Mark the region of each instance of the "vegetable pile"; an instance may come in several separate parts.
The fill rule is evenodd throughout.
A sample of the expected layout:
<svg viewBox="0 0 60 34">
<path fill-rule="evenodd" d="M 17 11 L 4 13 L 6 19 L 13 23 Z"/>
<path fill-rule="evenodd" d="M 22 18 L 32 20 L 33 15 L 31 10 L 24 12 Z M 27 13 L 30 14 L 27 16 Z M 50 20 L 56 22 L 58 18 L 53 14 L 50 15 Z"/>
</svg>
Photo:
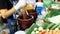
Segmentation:
<svg viewBox="0 0 60 34">
<path fill-rule="evenodd" d="M 45 23 L 44 25 L 43 23 L 43 29 L 48 30 L 55 30 L 57 27 L 59 31 L 60 29 L 60 24 L 51 23 L 49 24 Z"/>
<path fill-rule="evenodd" d="M 39 28 L 34 28 L 34 30 L 30 33 L 33 34 L 37 34 L 42 30 L 44 29 L 41 27 L 37 27 Z"/>
<path fill-rule="evenodd" d="M 37 34 L 60 34 L 60 30 L 52 30 L 48 31 L 46 30 L 43 30 Z"/>
<path fill-rule="evenodd" d="M 51 23 L 49 24 L 45 23 L 45 25 L 44 23 L 42 27 L 34 28 L 34 30 L 30 33 L 33 34 L 55 34 L 53 33 L 59 34 L 60 32 L 60 24 Z"/>
</svg>

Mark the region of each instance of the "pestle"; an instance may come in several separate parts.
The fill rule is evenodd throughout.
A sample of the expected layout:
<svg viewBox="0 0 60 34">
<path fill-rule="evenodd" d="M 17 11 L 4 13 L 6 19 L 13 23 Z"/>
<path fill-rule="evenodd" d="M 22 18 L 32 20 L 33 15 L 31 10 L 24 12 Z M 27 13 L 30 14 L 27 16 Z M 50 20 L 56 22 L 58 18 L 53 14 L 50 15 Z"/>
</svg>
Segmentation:
<svg viewBox="0 0 60 34">
<path fill-rule="evenodd" d="M 22 10 L 23 19 L 26 20 L 27 19 L 27 15 L 26 10 L 24 7 Z"/>
</svg>

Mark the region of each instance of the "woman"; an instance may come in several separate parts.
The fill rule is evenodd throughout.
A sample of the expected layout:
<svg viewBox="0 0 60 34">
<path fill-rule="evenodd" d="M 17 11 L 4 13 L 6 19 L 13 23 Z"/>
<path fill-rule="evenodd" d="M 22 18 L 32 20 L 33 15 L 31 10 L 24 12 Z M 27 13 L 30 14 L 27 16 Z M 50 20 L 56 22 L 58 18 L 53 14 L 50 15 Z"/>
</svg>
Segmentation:
<svg viewBox="0 0 60 34">
<path fill-rule="evenodd" d="M 0 13 L 3 19 L 10 18 L 14 17 L 12 15 L 12 14 L 19 9 L 25 6 L 26 4 L 26 0 L 19 0 L 17 4 L 15 4 L 17 5 L 13 7 L 13 6 L 10 2 L 9 0 L 0 0 Z M 6 20 L 5 19 L 5 21 L 6 21 Z"/>
</svg>

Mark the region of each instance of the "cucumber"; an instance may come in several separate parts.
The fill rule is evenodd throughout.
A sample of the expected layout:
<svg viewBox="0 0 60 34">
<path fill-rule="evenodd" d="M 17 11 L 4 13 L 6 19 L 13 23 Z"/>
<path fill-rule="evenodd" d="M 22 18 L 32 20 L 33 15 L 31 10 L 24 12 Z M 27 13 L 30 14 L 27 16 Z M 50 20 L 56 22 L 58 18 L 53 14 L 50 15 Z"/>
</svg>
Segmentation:
<svg viewBox="0 0 60 34">
<path fill-rule="evenodd" d="M 60 23 L 59 26 L 56 27 L 59 28 L 60 31 Z"/>
<path fill-rule="evenodd" d="M 59 24 L 54 25 L 51 29 L 52 30 L 53 30 L 59 26 Z"/>
<path fill-rule="evenodd" d="M 50 26 L 52 27 L 49 27 L 49 30 L 55 25 L 57 24 L 53 24 L 53 25 Z"/>
<path fill-rule="evenodd" d="M 52 29 L 50 28 L 56 24 L 52 23 L 48 25 L 46 29 Z"/>
</svg>

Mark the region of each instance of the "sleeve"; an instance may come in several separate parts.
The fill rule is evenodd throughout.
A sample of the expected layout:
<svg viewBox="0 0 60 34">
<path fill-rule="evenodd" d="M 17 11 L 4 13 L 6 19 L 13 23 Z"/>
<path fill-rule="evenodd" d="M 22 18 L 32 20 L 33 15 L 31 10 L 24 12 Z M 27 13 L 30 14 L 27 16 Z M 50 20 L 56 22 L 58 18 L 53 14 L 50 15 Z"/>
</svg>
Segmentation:
<svg viewBox="0 0 60 34">
<path fill-rule="evenodd" d="M 8 0 L 7 1 L 7 8 L 8 10 L 12 8 L 13 6 L 13 4 Z"/>
<path fill-rule="evenodd" d="M 8 0 L 7 1 L 7 8 L 8 10 L 12 8 L 13 6 L 13 4 Z M 13 18 L 13 15 L 12 15 L 7 18 Z"/>
<path fill-rule="evenodd" d="M 12 8 L 13 6 L 13 4 L 8 0 L 0 0 L 0 9 L 8 9 L 8 10 Z M 2 17 L 3 21 L 3 22 L 7 22 L 7 19 L 3 19 Z M 13 15 L 12 15 L 7 18 L 13 18 Z"/>
<path fill-rule="evenodd" d="M 6 9 L 6 2 L 5 4 L 4 0 L 0 0 L 0 9 Z"/>
<path fill-rule="evenodd" d="M 8 0 L 0 0 L 0 9 L 11 9 L 13 7 L 12 3 Z"/>
</svg>

